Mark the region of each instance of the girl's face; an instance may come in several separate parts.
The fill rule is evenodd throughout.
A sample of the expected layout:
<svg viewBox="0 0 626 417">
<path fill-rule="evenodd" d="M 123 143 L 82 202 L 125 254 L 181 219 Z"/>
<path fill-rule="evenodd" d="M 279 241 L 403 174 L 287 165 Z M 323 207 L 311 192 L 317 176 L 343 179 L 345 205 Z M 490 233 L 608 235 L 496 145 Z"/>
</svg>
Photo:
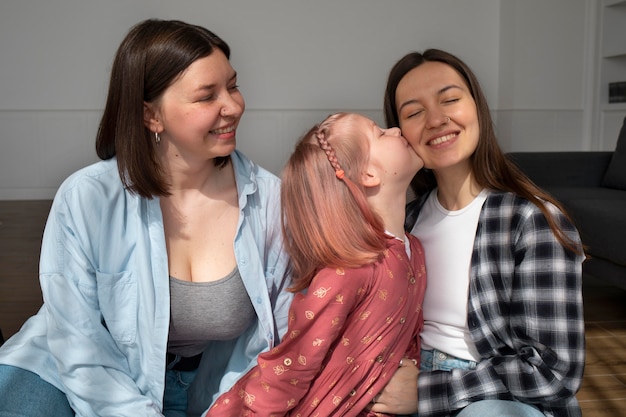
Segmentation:
<svg viewBox="0 0 626 417">
<path fill-rule="evenodd" d="M 187 161 L 196 160 L 202 161 L 228 155 L 234 151 L 236 143 L 235 137 L 236 129 L 246 106 L 237 84 L 237 74 L 222 51 L 215 49 L 213 53 L 192 63 L 165 91 L 157 105 L 155 117 L 160 121 L 161 147 L 167 150 L 167 156 L 171 161 L 183 158 Z"/>
<path fill-rule="evenodd" d="M 396 103 L 400 126 L 404 135 L 424 162 L 424 167 L 438 171 L 453 167 L 461 167 L 467 170 L 471 169 L 469 159 L 476 149 L 479 139 L 479 124 L 476 105 L 466 84 L 460 75 L 449 65 L 439 62 L 426 62 L 407 73 L 399 83 L 396 92 Z"/>
<path fill-rule="evenodd" d="M 369 153 L 368 170 L 374 170 L 381 179 L 382 182 L 388 182 L 392 181 L 406 183 L 406 186 L 417 172 L 422 168 L 424 164 L 422 160 L 416 153 L 404 137 L 403 137 L 399 128 L 395 128 L 385 129 L 380 127 L 373 121 L 361 115 L 354 115 L 353 123 L 357 124 L 357 129 L 359 129 L 368 140 Z"/>
</svg>

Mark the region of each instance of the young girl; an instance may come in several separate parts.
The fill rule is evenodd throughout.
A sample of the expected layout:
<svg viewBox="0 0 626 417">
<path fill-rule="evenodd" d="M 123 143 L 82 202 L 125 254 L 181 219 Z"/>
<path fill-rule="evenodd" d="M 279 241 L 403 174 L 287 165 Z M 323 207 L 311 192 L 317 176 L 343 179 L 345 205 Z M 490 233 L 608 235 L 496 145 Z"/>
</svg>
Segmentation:
<svg viewBox="0 0 626 417">
<path fill-rule="evenodd" d="M 412 177 L 424 165 L 397 128 L 382 129 L 369 119 L 357 114 L 339 113 L 330 116 L 307 133 L 298 144 L 285 169 L 281 189 L 284 234 L 288 252 L 293 260 L 296 296 L 289 311 L 289 328 L 281 344 L 258 357 L 258 365 L 240 379 L 230 391 L 218 398 L 205 417 L 226 416 L 359 416 L 374 415 L 366 409 L 402 362 L 419 359 L 419 333 L 423 322 L 421 308 L 426 282 L 423 249 L 416 238 L 404 232 L 403 225 L 407 189 Z"/>
</svg>

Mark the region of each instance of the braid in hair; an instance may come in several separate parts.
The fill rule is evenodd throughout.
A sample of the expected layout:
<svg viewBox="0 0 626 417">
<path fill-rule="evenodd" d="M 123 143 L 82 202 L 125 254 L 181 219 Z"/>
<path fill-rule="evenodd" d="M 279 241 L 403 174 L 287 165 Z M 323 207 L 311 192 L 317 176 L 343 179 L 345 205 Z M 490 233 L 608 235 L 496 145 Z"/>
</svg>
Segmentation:
<svg viewBox="0 0 626 417">
<path fill-rule="evenodd" d="M 316 129 L 314 135 L 321 149 L 324 151 L 331 166 L 335 172 L 335 176 L 344 183 L 355 200 L 365 219 L 373 228 L 379 232 L 382 239 L 385 239 L 384 228 L 382 221 L 372 210 L 361 187 L 345 175 L 345 171 L 341 166 L 337 158 L 336 154 L 327 137 L 329 129 L 327 121 L 334 116 L 330 116 L 320 125 Z M 345 115 L 344 113 L 337 113 L 334 117 Z"/>
<path fill-rule="evenodd" d="M 326 129 L 319 129 L 315 132 L 315 136 L 318 142 L 320 147 L 325 153 L 331 165 L 335 171 L 336 177 L 341 180 L 344 180 L 344 171 L 341 167 L 339 163 L 335 153 L 332 147 L 328 141 L 326 137 Z"/>
</svg>

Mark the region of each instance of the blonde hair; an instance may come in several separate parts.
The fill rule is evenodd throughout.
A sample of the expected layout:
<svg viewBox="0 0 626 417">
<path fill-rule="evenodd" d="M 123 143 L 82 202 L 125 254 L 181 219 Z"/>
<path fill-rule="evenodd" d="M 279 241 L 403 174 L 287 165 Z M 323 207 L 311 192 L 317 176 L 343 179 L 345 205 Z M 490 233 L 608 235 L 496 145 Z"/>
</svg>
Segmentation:
<svg viewBox="0 0 626 417">
<path fill-rule="evenodd" d="M 298 291 L 307 288 L 317 271 L 327 266 L 334 267 L 355 268 L 376 261 L 385 249 L 387 238 L 382 220 L 371 209 L 367 201 L 364 188 L 359 181 L 368 161 L 369 151 L 366 139 L 359 137 L 362 133 L 351 126 L 350 119 L 355 115 L 350 113 L 335 113 L 312 128 L 300 139 L 283 172 L 281 192 L 282 228 L 288 252 L 293 263 L 295 283 L 291 290 Z"/>
</svg>

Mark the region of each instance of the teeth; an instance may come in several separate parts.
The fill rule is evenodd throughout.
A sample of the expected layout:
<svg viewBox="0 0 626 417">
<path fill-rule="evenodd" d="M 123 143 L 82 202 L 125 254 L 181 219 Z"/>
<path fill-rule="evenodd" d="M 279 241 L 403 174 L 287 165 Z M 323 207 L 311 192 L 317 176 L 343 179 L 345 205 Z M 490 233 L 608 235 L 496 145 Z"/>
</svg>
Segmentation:
<svg viewBox="0 0 626 417">
<path fill-rule="evenodd" d="M 230 126 L 230 127 L 220 129 L 212 130 L 211 133 L 214 134 L 222 134 L 229 133 L 235 130 L 235 128 L 234 126 Z"/>
<path fill-rule="evenodd" d="M 430 142 L 431 145 L 437 145 L 446 142 L 450 140 L 456 136 L 456 134 L 449 134 L 435 139 Z"/>
</svg>

